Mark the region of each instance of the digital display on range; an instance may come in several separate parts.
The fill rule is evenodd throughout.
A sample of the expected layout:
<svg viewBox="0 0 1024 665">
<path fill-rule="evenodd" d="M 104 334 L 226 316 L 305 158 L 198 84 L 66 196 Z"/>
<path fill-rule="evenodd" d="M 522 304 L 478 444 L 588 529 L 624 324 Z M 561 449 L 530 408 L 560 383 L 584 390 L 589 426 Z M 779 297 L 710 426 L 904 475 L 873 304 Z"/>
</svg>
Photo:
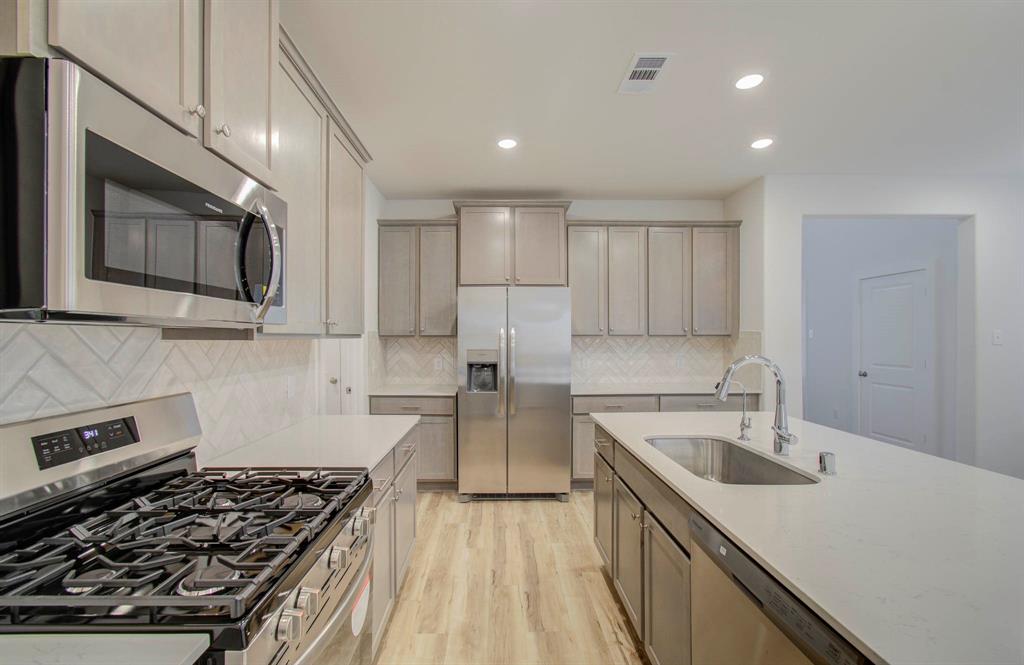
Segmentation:
<svg viewBox="0 0 1024 665">
<path fill-rule="evenodd" d="M 49 468 L 115 449 L 140 441 L 135 417 L 128 417 L 32 437 L 32 442 L 39 469 Z"/>
</svg>

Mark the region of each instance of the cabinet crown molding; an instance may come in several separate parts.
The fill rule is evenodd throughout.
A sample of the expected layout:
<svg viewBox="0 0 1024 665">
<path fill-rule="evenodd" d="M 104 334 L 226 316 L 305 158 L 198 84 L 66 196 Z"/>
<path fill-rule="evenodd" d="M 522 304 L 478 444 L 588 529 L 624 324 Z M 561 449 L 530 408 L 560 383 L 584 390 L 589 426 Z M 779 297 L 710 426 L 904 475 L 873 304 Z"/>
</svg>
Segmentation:
<svg viewBox="0 0 1024 665">
<path fill-rule="evenodd" d="M 568 200 L 547 200 L 525 199 L 520 200 L 510 199 L 505 199 L 501 200 L 454 200 L 453 205 L 458 212 L 462 207 L 509 207 L 513 208 L 536 207 L 543 207 L 568 209 L 572 202 Z"/>
</svg>

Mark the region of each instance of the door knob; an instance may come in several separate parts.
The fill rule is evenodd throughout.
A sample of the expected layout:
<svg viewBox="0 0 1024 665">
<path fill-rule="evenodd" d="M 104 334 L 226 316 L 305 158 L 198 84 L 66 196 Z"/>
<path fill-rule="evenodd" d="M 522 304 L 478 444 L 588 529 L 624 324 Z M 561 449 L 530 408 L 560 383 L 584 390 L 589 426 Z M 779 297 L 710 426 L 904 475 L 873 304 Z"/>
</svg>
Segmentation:
<svg viewBox="0 0 1024 665">
<path fill-rule="evenodd" d="M 336 385 L 338 382 L 338 378 L 336 377 L 330 377 L 329 379 L 329 383 L 333 385 Z"/>
<path fill-rule="evenodd" d="M 868 376 L 868 372 L 862 370 L 858 372 L 858 376 L 863 378 Z"/>
</svg>

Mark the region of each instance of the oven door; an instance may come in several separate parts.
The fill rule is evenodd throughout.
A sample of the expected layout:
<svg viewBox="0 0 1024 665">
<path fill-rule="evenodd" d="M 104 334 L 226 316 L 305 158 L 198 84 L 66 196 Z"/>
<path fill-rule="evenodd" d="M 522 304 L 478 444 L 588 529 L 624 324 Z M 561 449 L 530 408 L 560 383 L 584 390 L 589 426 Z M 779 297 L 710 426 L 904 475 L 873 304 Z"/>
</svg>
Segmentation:
<svg viewBox="0 0 1024 665">
<path fill-rule="evenodd" d="M 50 60 L 48 80 L 47 317 L 176 326 L 254 327 L 264 322 L 273 306 L 282 307 L 284 205 L 263 187 L 211 153 L 195 141 L 101 81 L 67 61 Z"/>
</svg>

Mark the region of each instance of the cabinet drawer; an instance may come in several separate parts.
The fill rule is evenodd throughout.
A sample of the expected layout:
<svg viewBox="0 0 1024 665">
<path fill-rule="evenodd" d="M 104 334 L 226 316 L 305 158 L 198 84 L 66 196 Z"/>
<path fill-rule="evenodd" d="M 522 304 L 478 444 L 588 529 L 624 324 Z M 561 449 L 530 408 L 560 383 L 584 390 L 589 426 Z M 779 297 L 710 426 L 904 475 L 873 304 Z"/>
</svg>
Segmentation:
<svg viewBox="0 0 1024 665">
<path fill-rule="evenodd" d="M 724 403 L 712 395 L 662 395 L 660 402 L 660 410 L 664 412 L 725 411 L 742 411 L 742 395 L 730 395 Z M 748 395 L 748 410 L 757 410 L 757 396 Z"/>
<path fill-rule="evenodd" d="M 396 446 L 393 451 L 395 459 L 394 462 L 394 467 L 396 474 L 401 474 L 406 463 L 416 451 L 418 442 L 419 427 L 417 426 L 410 431 Z"/>
<path fill-rule="evenodd" d="M 454 411 L 453 399 L 448 397 L 370 397 L 370 413 L 374 415 L 453 415 Z"/>
<path fill-rule="evenodd" d="M 654 395 L 630 395 L 626 396 L 601 396 L 573 397 L 573 414 L 584 414 L 606 412 L 651 412 L 658 411 L 658 397 Z"/>
<path fill-rule="evenodd" d="M 384 458 L 370 473 L 370 478 L 372 486 L 372 491 L 370 499 L 370 504 L 376 506 L 387 492 L 393 483 L 395 471 L 394 456 L 394 450 L 387 452 Z"/>
</svg>

